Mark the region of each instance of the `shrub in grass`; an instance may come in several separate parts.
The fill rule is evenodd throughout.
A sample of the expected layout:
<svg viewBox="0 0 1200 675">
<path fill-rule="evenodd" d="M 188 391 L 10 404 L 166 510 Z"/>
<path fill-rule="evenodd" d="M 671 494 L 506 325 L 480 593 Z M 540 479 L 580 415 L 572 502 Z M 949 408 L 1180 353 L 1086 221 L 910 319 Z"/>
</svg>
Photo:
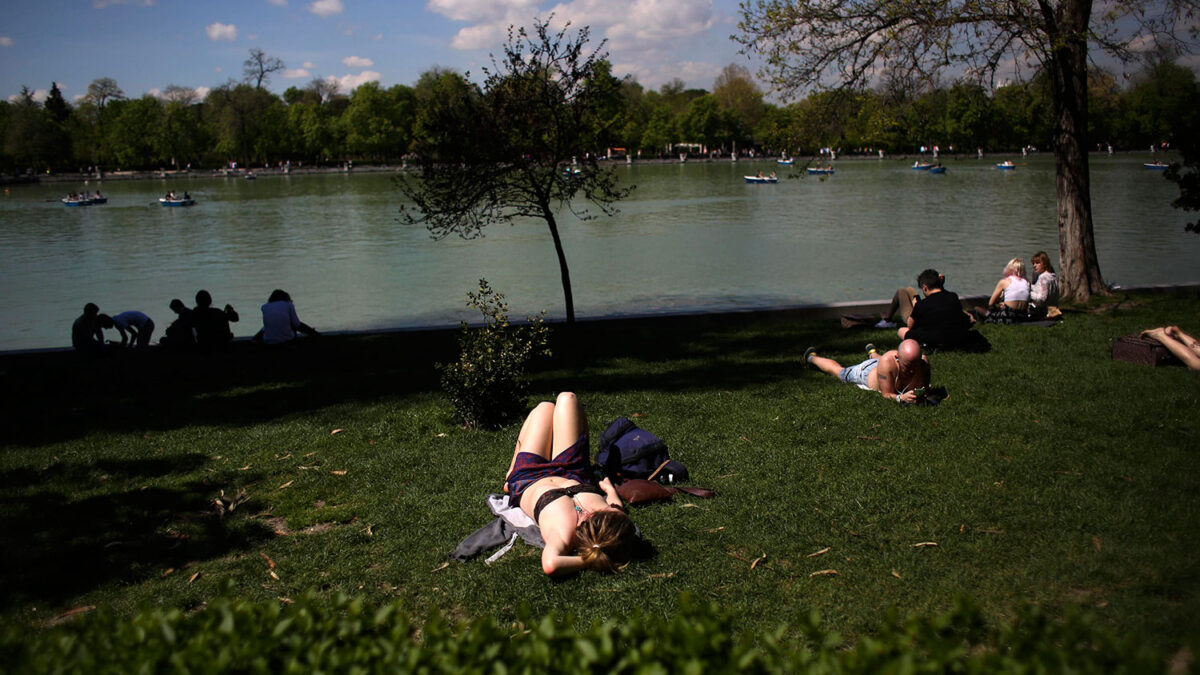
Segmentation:
<svg viewBox="0 0 1200 675">
<path fill-rule="evenodd" d="M 448 364 L 440 364 L 442 388 L 449 397 L 458 421 L 470 428 L 495 429 L 516 418 L 524 411 L 528 385 L 527 366 L 534 356 L 548 356 L 548 329 L 544 323 L 544 311 L 536 317 L 527 317 L 527 325 L 512 327 L 508 315 L 508 307 L 503 294 L 493 290 L 485 279 L 481 279 L 478 292 L 468 293 L 468 306 L 478 309 L 483 316 L 484 326 L 473 328 L 462 322 L 459 339 L 460 353 L 458 361 Z"/>
<path fill-rule="evenodd" d="M 517 623 L 504 625 L 489 617 L 453 624 L 437 614 L 421 625 L 412 622 L 398 602 L 374 606 L 360 599 L 309 595 L 285 606 L 278 602 L 220 599 L 193 615 L 174 610 L 143 611 L 126 620 L 105 613 L 33 634 L 11 623 L 4 628 L 2 644 L 13 672 L 106 673 L 193 672 L 301 673 L 318 672 L 605 672 L 609 673 L 802 672 L 841 673 L 917 672 L 1161 672 L 1166 662 L 1130 636 L 1120 640 L 1086 617 L 1075 615 L 1053 621 L 1034 609 L 1023 609 L 1011 626 L 987 627 L 976 608 L 961 602 L 949 613 L 930 617 L 886 618 L 880 630 L 848 647 L 812 613 L 803 629 L 808 644 L 782 640 L 784 629 L 756 634 L 735 632 L 735 616 L 715 605 L 681 598 L 679 614 L 669 617 L 639 613 L 582 626 L 569 616 L 532 618 L 526 610 Z"/>
</svg>

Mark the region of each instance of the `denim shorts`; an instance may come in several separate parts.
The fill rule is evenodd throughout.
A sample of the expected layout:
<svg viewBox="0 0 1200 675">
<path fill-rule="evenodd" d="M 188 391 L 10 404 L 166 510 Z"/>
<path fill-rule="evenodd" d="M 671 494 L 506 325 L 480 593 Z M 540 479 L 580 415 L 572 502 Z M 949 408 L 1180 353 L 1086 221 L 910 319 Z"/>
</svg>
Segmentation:
<svg viewBox="0 0 1200 675">
<path fill-rule="evenodd" d="M 870 389 L 868 382 L 870 373 L 878 366 L 878 358 L 871 358 L 856 365 L 843 368 L 839 375 L 839 379 L 843 382 L 849 384 L 853 384 L 863 389 Z"/>
</svg>

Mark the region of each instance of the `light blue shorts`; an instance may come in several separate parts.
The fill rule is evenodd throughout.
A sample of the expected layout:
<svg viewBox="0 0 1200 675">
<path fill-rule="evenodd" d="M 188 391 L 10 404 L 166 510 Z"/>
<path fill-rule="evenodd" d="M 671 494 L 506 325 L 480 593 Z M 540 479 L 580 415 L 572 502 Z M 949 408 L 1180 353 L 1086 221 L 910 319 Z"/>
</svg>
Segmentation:
<svg viewBox="0 0 1200 675">
<path fill-rule="evenodd" d="M 839 375 L 839 379 L 843 382 L 849 384 L 853 384 L 863 389 L 870 389 L 868 383 L 870 374 L 879 364 L 878 358 L 870 358 L 863 362 L 856 365 L 843 368 Z"/>
</svg>

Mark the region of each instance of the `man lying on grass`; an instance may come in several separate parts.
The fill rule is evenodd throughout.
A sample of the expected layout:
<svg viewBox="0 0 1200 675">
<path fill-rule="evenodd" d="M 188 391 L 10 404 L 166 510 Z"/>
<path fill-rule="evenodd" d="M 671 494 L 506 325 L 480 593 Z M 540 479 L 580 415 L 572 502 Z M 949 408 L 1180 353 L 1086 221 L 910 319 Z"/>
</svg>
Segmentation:
<svg viewBox="0 0 1200 675">
<path fill-rule="evenodd" d="M 617 572 L 635 557 L 639 538 L 616 490 L 607 476 L 597 484 L 592 476 L 587 419 L 574 393 L 560 393 L 555 403 L 543 402 L 530 412 L 521 429 L 506 478 L 505 491 L 516 504 L 537 523 L 546 544 L 541 559 L 543 571 L 550 576 L 589 568 L 607 572 Z"/>
<path fill-rule="evenodd" d="M 918 403 L 920 391 L 930 384 L 930 367 L 917 340 L 907 339 L 901 342 L 898 349 L 889 351 L 881 356 L 871 344 L 867 345 L 868 359 L 856 365 L 844 367 L 834 359 L 819 356 L 814 347 L 808 348 L 804 354 L 805 362 L 821 371 L 839 378 L 842 382 L 856 385 L 863 389 L 878 391 L 883 397 L 903 403 Z"/>
</svg>

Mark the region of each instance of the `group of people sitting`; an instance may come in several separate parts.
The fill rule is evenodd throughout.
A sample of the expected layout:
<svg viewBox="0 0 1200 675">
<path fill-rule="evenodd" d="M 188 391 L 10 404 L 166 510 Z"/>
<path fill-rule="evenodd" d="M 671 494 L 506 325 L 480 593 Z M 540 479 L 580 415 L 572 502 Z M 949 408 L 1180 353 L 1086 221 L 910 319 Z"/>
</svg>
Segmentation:
<svg viewBox="0 0 1200 675">
<path fill-rule="evenodd" d="M 178 317 L 167 327 L 159 345 L 182 351 L 211 351 L 224 348 L 235 338 L 229 324 L 239 321 L 240 317 L 230 303 L 220 309 L 213 307 L 211 294 L 204 289 L 196 293 L 194 307 L 190 308 L 179 298 L 170 300 L 169 307 Z M 108 348 L 102 331 L 115 328 L 121 335 L 120 347 L 146 348 L 150 345 L 155 326 L 153 320 L 143 312 L 132 310 L 110 316 L 99 312 L 97 304 L 89 302 L 85 305 L 83 313 L 72 325 L 72 345 L 76 351 L 88 355 L 98 355 Z M 318 336 L 317 330 L 299 320 L 292 300 L 284 290 L 276 289 L 262 307 L 263 327 L 252 339 L 267 345 L 279 345 L 289 343 L 301 335 Z"/>
</svg>

